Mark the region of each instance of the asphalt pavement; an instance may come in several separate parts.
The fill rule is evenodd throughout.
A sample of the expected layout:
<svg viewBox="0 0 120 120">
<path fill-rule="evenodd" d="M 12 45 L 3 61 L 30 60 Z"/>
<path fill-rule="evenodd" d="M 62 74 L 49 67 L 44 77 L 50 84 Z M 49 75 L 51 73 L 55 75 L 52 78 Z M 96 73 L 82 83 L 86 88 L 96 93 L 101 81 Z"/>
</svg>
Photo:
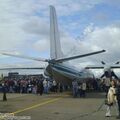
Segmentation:
<svg viewBox="0 0 120 120">
<path fill-rule="evenodd" d="M 104 103 L 105 98 L 105 94 L 104 93 L 96 92 L 88 92 L 86 98 L 73 98 L 71 94 L 66 92 L 64 93 L 49 93 L 51 94 L 41 96 L 33 94 L 13 94 L 15 93 L 7 94 L 7 96 L 8 100 L 3 102 L 2 99 L 2 94 L 0 94 L 0 111 L 1 115 L 0 116 L 4 116 L 4 114 L 8 113 L 15 116 L 15 119 L 19 119 L 26 120 L 30 119 L 33 120 L 116 120 L 117 109 L 114 105 L 111 109 L 111 112 L 112 116 L 110 117 L 105 117 L 106 107 Z"/>
</svg>

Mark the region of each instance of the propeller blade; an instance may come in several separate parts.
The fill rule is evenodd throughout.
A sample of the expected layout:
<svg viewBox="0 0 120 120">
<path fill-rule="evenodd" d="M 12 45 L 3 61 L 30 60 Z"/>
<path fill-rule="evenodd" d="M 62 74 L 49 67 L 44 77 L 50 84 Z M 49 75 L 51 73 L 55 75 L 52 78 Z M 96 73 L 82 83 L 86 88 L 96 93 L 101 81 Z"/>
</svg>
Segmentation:
<svg viewBox="0 0 120 120">
<path fill-rule="evenodd" d="M 100 62 L 104 65 L 107 64 L 103 61 Z"/>
<path fill-rule="evenodd" d="M 119 64 L 120 62 L 119 61 L 114 64 Z"/>
<path fill-rule="evenodd" d="M 100 77 L 102 78 L 106 75 L 104 74 Z"/>
<path fill-rule="evenodd" d="M 114 76 L 117 80 L 118 78 L 114 71 L 112 71 L 111 74 L 111 76 Z"/>
</svg>

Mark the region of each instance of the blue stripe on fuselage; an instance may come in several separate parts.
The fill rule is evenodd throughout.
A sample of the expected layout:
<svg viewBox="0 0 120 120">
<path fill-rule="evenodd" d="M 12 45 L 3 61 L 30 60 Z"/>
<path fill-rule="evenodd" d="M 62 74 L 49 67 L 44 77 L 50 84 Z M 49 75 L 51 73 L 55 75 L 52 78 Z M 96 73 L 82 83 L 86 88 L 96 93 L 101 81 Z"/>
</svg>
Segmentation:
<svg viewBox="0 0 120 120">
<path fill-rule="evenodd" d="M 52 67 L 61 71 L 66 72 L 70 74 L 78 75 L 81 76 L 78 71 L 75 70 L 62 65 L 58 64 L 52 64 Z"/>
</svg>

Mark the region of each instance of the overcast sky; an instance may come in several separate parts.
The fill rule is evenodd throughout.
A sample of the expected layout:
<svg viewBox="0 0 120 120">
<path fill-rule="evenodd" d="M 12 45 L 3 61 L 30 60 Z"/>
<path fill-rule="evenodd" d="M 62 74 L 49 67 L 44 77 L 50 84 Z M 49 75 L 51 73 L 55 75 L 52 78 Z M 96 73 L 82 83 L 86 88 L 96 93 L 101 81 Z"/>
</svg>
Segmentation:
<svg viewBox="0 0 120 120">
<path fill-rule="evenodd" d="M 49 41 L 50 43 L 49 36 L 49 5 L 54 5 L 56 9 L 57 14 L 61 40 L 63 53 L 67 56 L 82 54 L 104 49 L 108 52 L 101 54 L 75 60 L 70 62 L 74 65 L 80 68 L 90 65 L 95 65 L 100 64 L 100 61 L 104 61 L 109 64 L 114 64 L 115 62 L 120 60 L 120 55 L 119 51 L 120 47 L 120 0 L 46 0 L 48 1 L 42 0 L 0 0 L 0 51 L 4 51 L 36 57 L 50 58 L 49 54 Z M 15 66 L 23 67 L 27 66 L 31 67 L 36 66 L 44 66 L 45 63 L 27 60 L 0 55 L 0 67 L 17 67 Z"/>
</svg>

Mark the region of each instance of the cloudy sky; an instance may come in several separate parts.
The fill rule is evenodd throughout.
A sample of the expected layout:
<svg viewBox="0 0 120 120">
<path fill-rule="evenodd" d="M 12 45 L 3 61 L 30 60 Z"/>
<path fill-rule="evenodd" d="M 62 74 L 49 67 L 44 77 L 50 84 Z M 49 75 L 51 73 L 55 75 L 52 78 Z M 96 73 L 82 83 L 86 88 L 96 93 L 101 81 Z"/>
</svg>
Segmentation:
<svg viewBox="0 0 120 120">
<path fill-rule="evenodd" d="M 56 9 L 57 13 L 59 27 L 62 47 L 63 53 L 67 56 L 82 54 L 104 49 L 108 52 L 101 54 L 79 59 L 69 62 L 79 68 L 84 67 L 90 65 L 95 65 L 100 64 L 100 61 L 104 61 L 108 64 L 114 64 L 115 62 L 120 60 L 120 52 L 119 54 L 120 46 L 120 0 L 61 0 L 46 0 L 48 1 L 42 0 L 0 0 L 0 51 L 5 51 L 13 53 L 22 54 L 35 57 L 50 58 L 49 53 L 50 55 L 49 44 L 49 5 L 54 5 Z M 44 66 L 45 63 L 33 61 L 31 60 L 27 60 L 16 58 L 0 55 L 0 67 L 21 67 L 26 66 L 33 67 Z"/>
</svg>

